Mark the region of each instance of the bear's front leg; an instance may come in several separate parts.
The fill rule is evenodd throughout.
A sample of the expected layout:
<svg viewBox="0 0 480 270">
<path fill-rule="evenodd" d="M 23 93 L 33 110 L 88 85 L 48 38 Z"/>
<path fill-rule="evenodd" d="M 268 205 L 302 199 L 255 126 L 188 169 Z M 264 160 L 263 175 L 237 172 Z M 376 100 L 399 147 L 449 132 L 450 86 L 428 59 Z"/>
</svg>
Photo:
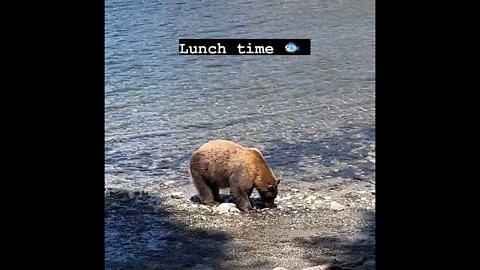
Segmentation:
<svg viewBox="0 0 480 270">
<path fill-rule="evenodd" d="M 237 208 L 246 213 L 253 212 L 254 210 L 252 207 L 251 203 L 247 194 L 244 190 L 238 187 L 231 187 L 230 192 L 237 207 Z"/>
</svg>

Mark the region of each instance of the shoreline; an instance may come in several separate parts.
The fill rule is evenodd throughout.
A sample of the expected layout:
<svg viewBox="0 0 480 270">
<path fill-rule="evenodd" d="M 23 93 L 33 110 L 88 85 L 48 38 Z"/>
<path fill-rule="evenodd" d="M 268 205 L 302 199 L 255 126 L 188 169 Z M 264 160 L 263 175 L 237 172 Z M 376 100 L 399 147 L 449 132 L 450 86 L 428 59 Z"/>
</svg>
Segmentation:
<svg viewBox="0 0 480 270">
<path fill-rule="evenodd" d="M 278 207 L 274 209 L 260 209 L 251 215 L 234 211 L 224 211 L 198 204 L 191 199 L 197 193 L 193 187 L 182 182 L 168 181 L 147 190 L 134 190 L 106 187 L 105 200 L 105 255 L 106 269 L 273 269 L 277 267 L 284 267 L 290 270 L 317 266 L 331 261 L 348 262 L 364 257 L 366 261 L 360 269 L 375 269 L 375 181 L 334 178 L 308 182 L 297 183 L 283 182 L 279 187 L 279 196 L 275 201 Z M 255 203 L 260 198 L 255 190 L 250 198 Z M 219 192 L 224 199 L 229 199 L 228 189 Z"/>
</svg>

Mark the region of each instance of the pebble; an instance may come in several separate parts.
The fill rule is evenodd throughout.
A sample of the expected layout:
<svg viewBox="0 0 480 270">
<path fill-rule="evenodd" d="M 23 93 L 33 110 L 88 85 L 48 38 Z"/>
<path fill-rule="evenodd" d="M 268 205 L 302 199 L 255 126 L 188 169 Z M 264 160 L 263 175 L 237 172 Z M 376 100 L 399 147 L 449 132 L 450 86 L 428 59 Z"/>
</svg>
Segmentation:
<svg viewBox="0 0 480 270">
<path fill-rule="evenodd" d="M 324 199 L 327 200 L 332 200 L 332 197 L 330 196 L 324 196 Z"/>
<path fill-rule="evenodd" d="M 225 214 L 231 212 L 240 212 L 240 211 L 236 206 L 234 203 L 222 203 L 217 206 L 213 207 L 213 211 L 216 212 L 218 212 L 220 214 Z"/>
<path fill-rule="evenodd" d="M 134 199 L 135 197 L 135 191 L 130 192 L 128 193 L 128 197 L 131 199 Z"/>
<path fill-rule="evenodd" d="M 200 204 L 199 203 L 198 207 L 204 209 L 211 211 L 212 211 L 212 208 L 206 205 Z"/>
<path fill-rule="evenodd" d="M 311 201 L 316 200 L 317 196 L 311 195 L 306 198 L 307 201 Z"/>
<path fill-rule="evenodd" d="M 332 201 L 330 206 L 332 210 L 339 211 L 343 210 L 347 207 L 337 202 L 333 201 Z"/>
<path fill-rule="evenodd" d="M 292 188 L 291 191 L 295 192 L 299 192 L 299 189 L 295 188 Z"/>
<path fill-rule="evenodd" d="M 173 180 L 168 180 L 170 181 L 165 181 L 163 184 L 167 186 L 171 186 L 175 184 L 177 182 Z"/>
<path fill-rule="evenodd" d="M 183 198 L 183 192 L 172 192 L 170 196 L 175 199 L 179 199 Z"/>
</svg>

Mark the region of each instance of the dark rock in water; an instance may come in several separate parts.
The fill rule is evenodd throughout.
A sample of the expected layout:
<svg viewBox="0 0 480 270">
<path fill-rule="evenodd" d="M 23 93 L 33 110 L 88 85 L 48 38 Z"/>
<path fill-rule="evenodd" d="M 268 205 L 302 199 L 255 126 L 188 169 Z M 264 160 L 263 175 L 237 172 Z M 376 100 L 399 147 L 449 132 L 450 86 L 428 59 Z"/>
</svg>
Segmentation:
<svg viewBox="0 0 480 270">
<path fill-rule="evenodd" d="M 106 188 L 105 192 L 109 195 L 129 195 L 127 194 L 131 192 L 131 190 L 124 189 L 120 188 Z"/>
<path fill-rule="evenodd" d="M 201 264 L 196 265 L 193 269 L 194 270 L 214 270 L 216 269 L 212 267 L 207 265 Z"/>
<path fill-rule="evenodd" d="M 147 192 L 140 190 L 131 190 L 120 188 L 106 188 L 105 193 L 105 198 L 109 197 L 122 200 L 132 200 L 145 194 L 147 194 Z"/>
</svg>

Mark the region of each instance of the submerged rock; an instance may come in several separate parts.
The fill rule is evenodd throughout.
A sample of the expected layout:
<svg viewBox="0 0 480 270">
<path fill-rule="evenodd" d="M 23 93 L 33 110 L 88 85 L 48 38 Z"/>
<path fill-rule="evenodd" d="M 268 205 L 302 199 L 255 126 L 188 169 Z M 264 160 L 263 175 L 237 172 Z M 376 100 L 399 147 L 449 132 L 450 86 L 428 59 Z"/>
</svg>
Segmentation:
<svg viewBox="0 0 480 270">
<path fill-rule="evenodd" d="M 215 268 L 211 267 L 212 266 L 201 264 L 196 265 L 193 269 L 196 270 L 215 270 Z"/>
<path fill-rule="evenodd" d="M 128 193 L 128 197 L 131 199 L 134 199 L 135 197 L 135 192 L 133 191 Z"/>
<path fill-rule="evenodd" d="M 105 197 L 113 197 L 120 198 L 120 200 L 126 200 L 126 201 L 135 199 L 136 197 L 140 197 L 144 194 L 147 194 L 147 192 L 142 190 L 131 190 L 120 188 L 106 188 L 105 191 Z"/>
</svg>

